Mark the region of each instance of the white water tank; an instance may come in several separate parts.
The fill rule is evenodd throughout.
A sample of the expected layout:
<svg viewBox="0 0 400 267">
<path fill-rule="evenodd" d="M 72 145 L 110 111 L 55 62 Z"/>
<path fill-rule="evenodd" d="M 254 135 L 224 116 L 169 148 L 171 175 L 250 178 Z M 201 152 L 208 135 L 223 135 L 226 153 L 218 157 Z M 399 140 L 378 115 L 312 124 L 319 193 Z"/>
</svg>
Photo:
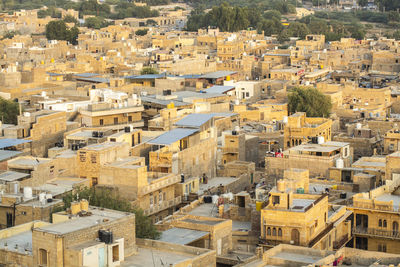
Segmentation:
<svg viewBox="0 0 400 267">
<path fill-rule="evenodd" d="M 356 125 L 356 129 L 361 129 L 362 125 L 361 123 L 357 123 Z"/>
<path fill-rule="evenodd" d="M 212 202 L 213 204 L 217 204 L 218 202 L 219 196 L 217 195 L 213 195 L 212 198 Z"/>
<path fill-rule="evenodd" d="M 286 124 L 288 123 L 288 116 L 284 116 L 283 119 L 283 123 Z"/>
<path fill-rule="evenodd" d="M 32 188 L 30 187 L 24 187 L 23 189 L 24 195 L 24 199 L 31 199 L 32 197 Z"/>
<path fill-rule="evenodd" d="M 336 160 L 336 168 L 343 168 L 344 167 L 344 163 L 343 159 L 340 158 Z"/>
<path fill-rule="evenodd" d="M 324 142 L 324 137 L 322 136 L 318 136 L 318 144 L 323 144 Z"/>
<path fill-rule="evenodd" d="M 39 201 L 42 202 L 46 200 L 46 193 L 40 193 L 39 196 Z"/>
<path fill-rule="evenodd" d="M 238 99 L 237 98 L 234 102 L 235 105 L 239 105 L 240 104 L 240 100 Z"/>
<path fill-rule="evenodd" d="M 19 192 L 20 187 L 19 186 L 19 182 L 13 182 L 12 186 L 13 192 L 14 194 L 18 194 Z"/>
</svg>

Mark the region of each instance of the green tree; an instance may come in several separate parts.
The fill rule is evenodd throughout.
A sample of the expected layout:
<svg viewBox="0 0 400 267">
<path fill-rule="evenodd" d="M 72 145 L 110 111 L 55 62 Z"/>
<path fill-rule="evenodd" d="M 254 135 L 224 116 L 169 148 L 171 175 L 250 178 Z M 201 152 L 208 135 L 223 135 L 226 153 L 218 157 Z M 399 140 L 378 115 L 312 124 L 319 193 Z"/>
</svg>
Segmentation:
<svg viewBox="0 0 400 267">
<path fill-rule="evenodd" d="M 149 29 L 145 28 L 146 29 L 137 29 L 139 30 L 135 31 L 135 35 L 142 36 L 146 35 L 147 34 Z"/>
<path fill-rule="evenodd" d="M 5 98 L 0 97 L 0 118 L 3 123 L 13 124 L 17 124 L 17 117 L 19 114 L 19 104 L 16 102 L 4 99 Z"/>
<path fill-rule="evenodd" d="M 64 209 L 70 208 L 71 202 L 80 199 L 87 199 L 92 207 L 93 206 L 110 209 L 127 212 L 135 213 L 135 227 L 136 237 L 141 238 L 158 239 L 160 236 L 160 234 L 152 223 L 150 218 L 144 215 L 143 211 L 141 209 L 131 206 L 130 202 L 119 197 L 118 192 L 109 189 L 103 188 L 98 188 L 94 187 L 90 188 L 85 187 L 83 188 L 79 188 L 68 194 L 63 197 Z"/>
<path fill-rule="evenodd" d="M 284 43 L 290 40 L 290 36 L 288 31 L 289 30 L 285 29 L 281 31 L 278 36 L 277 39 L 279 43 Z"/>
<path fill-rule="evenodd" d="M 90 17 L 86 19 L 84 25 L 86 27 L 94 29 L 101 29 L 104 24 L 104 18 L 98 17 Z"/>
<path fill-rule="evenodd" d="M 9 31 L 3 34 L 3 38 L 1 39 L 11 39 L 16 35 L 18 35 L 21 34 L 17 31 Z"/>
<path fill-rule="evenodd" d="M 363 7 L 367 6 L 368 2 L 368 0 L 359 0 L 358 3 L 359 5 Z"/>
<path fill-rule="evenodd" d="M 66 23 L 62 20 L 56 20 L 58 21 L 53 21 L 49 22 L 46 26 L 46 38 L 49 40 L 65 40 L 69 42 L 74 45 L 76 45 L 79 32 L 78 28 L 76 26 L 70 29 L 67 28 Z"/>
<path fill-rule="evenodd" d="M 53 21 L 50 21 L 46 26 L 46 38 L 49 40 L 67 40 L 68 34 L 68 30 L 65 22 L 61 20 L 57 20 Z"/>
<path fill-rule="evenodd" d="M 70 15 L 66 15 L 63 19 L 63 21 L 65 21 L 67 23 L 76 23 L 74 24 L 78 23 L 78 20 L 74 17 Z"/>
<path fill-rule="evenodd" d="M 296 112 L 306 112 L 308 117 L 329 117 L 331 110 L 332 106 L 330 98 L 326 96 L 316 89 L 311 87 L 294 87 L 288 94 L 288 104 L 289 114 L 292 114 Z"/>
<path fill-rule="evenodd" d="M 302 39 L 304 39 L 306 35 L 310 33 L 310 31 L 307 26 L 306 24 L 298 22 L 293 22 L 292 24 L 291 22 L 287 30 L 290 37 L 298 37 Z"/>
<path fill-rule="evenodd" d="M 144 67 L 143 69 L 142 67 L 141 73 L 142 75 L 149 74 L 157 74 L 159 73 L 157 69 L 150 67 Z"/>
</svg>

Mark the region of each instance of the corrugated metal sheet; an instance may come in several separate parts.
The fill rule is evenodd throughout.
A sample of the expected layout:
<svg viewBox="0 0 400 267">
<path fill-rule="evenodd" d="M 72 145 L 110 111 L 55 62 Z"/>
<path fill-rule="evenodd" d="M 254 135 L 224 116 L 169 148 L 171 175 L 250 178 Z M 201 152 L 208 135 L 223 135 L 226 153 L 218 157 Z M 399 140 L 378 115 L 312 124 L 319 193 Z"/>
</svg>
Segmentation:
<svg viewBox="0 0 400 267">
<path fill-rule="evenodd" d="M 213 118 L 213 116 L 215 115 L 211 114 L 194 113 L 188 115 L 174 124 L 177 126 L 192 127 L 199 127 L 201 126 Z"/>
<path fill-rule="evenodd" d="M 25 143 L 31 142 L 31 140 L 20 139 L 4 138 L 5 139 L 0 139 L 0 149 L 8 147 L 10 147 Z"/>
<path fill-rule="evenodd" d="M 159 136 L 154 139 L 149 141 L 148 144 L 159 145 L 169 145 L 182 139 L 193 134 L 199 130 L 197 129 L 186 129 L 176 128 Z"/>
<path fill-rule="evenodd" d="M 208 235 L 209 234 L 208 232 L 195 230 L 180 228 L 172 228 L 162 232 L 161 236 L 160 241 L 177 244 L 184 245 L 190 244 L 191 243 L 199 239 Z"/>
</svg>

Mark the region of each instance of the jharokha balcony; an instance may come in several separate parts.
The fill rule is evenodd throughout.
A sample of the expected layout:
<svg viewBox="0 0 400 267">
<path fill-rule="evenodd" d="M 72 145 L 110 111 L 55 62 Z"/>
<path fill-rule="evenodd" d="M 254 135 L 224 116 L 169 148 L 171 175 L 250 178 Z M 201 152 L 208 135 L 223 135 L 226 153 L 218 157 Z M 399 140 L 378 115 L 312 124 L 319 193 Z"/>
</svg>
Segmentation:
<svg viewBox="0 0 400 267">
<path fill-rule="evenodd" d="M 371 236 L 383 238 L 398 239 L 400 240 L 400 231 L 398 230 L 389 230 L 373 228 L 358 227 L 354 227 L 353 230 L 353 234 L 368 236 Z"/>
</svg>

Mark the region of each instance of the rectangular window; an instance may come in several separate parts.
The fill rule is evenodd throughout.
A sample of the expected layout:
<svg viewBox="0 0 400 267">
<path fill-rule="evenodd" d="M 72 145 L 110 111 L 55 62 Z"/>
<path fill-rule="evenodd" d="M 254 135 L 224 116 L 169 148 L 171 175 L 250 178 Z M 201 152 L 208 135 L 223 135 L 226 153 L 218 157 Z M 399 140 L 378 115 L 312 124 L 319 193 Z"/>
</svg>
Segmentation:
<svg viewBox="0 0 400 267">
<path fill-rule="evenodd" d="M 159 192 L 159 203 L 161 204 L 163 200 L 163 197 L 162 192 Z"/>
<path fill-rule="evenodd" d="M 96 177 L 92 177 L 92 186 L 94 186 L 98 184 L 98 178 Z"/>
<path fill-rule="evenodd" d="M 273 204 L 275 205 L 276 204 L 280 204 L 280 197 L 278 196 L 273 196 Z"/>
<path fill-rule="evenodd" d="M 118 124 L 118 117 L 115 117 L 114 120 L 114 124 Z"/>
<path fill-rule="evenodd" d="M 100 125 L 104 125 L 104 120 L 102 119 L 100 119 L 99 123 Z"/>
<path fill-rule="evenodd" d="M 39 265 L 42 266 L 47 266 L 48 259 L 47 250 L 43 249 L 39 249 Z"/>
<path fill-rule="evenodd" d="M 97 162 L 97 158 L 95 154 L 92 154 L 91 157 L 91 163 L 96 163 Z"/>
<path fill-rule="evenodd" d="M 128 116 L 128 122 L 132 122 L 132 116 Z"/>
<path fill-rule="evenodd" d="M 80 152 L 79 157 L 80 157 L 80 161 L 83 162 L 87 161 L 86 160 L 86 152 Z"/>
</svg>

